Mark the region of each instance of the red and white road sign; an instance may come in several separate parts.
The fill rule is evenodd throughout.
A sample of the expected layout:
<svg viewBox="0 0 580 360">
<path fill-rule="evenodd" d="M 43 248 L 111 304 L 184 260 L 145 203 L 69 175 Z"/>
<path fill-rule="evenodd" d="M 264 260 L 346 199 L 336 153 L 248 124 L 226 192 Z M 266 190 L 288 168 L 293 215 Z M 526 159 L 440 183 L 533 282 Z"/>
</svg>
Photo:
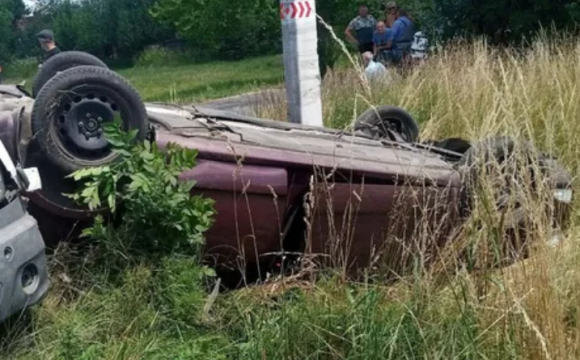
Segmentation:
<svg viewBox="0 0 580 360">
<path fill-rule="evenodd" d="M 282 31 L 282 36 L 284 59 L 284 73 L 288 111 L 288 121 L 292 123 L 298 123 L 311 126 L 323 127 L 323 122 L 320 86 L 321 82 L 317 47 L 318 43 L 316 7 L 316 0 L 279 0 Z"/>
<path fill-rule="evenodd" d="M 294 19 L 299 18 L 309 18 L 312 13 L 312 6 L 309 1 L 295 1 L 297 2 L 280 3 L 280 15 L 282 20 Z"/>
</svg>

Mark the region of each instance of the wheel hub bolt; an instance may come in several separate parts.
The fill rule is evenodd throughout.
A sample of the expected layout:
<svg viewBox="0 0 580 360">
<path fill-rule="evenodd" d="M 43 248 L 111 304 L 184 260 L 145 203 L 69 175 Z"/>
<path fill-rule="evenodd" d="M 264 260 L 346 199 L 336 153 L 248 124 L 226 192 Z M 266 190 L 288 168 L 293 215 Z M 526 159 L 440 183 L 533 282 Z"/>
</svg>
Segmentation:
<svg viewBox="0 0 580 360">
<path fill-rule="evenodd" d="M 87 113 L 86 116 L 86 118 L 91 118 L 91 114 L 89 113 Z"/>
<path fill-rule="evenodd" d="M 97 121 L 98 119 L 98 122 L 102 122 L 103 121 L 102 117 L 98 117 Z"/>
<path fill-rule="evenodd" d="M 79 122 L 78 126 L 81 128 L 85 127 L 84 126 L 84 123 L 83 122 Z"/>
<path fill-rule="evenodd" d="M 98 129 L 97 133 L 99 134 L 97 135 L 102 135 L 103 131 L 102 129 Z"/>
</svg>

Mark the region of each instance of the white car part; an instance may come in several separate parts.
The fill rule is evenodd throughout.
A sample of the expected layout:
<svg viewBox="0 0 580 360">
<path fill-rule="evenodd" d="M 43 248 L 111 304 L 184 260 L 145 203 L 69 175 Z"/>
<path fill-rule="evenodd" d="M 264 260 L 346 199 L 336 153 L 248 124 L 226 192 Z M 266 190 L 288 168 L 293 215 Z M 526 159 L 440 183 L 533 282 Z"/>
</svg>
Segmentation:
<svg viewBox="0 0 580 360">
<path fill-rule="evenodd" d="M 0 160 L 9 174 L 20 190 L 27 192 L 31 192 L 39 190 L 42 188 L 41 179 L 37 168 L 19 169 L 14 164 L 7 150 L 2 141 L 0 141 Z"/>
<path fill-rule="evenodd" d="M 570 204 L 572 201 L 572 197 L 573 193 L 572 189 L 557 189 L 553 190 L 553 195 L 556 200 L 563 203 Z"/>
</svg>

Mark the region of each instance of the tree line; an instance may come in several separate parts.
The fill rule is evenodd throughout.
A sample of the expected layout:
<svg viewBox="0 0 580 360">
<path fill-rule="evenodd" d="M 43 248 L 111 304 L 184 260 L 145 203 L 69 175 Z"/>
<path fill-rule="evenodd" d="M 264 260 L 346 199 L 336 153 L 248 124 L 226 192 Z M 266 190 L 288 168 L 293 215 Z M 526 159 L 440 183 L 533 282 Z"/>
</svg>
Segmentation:
<svg viewBox="0 0 580 360">
<path fill-rule="evenodd" d="M 79 0 L 37 0 L 34 9 L 27 8 L 22 0 L 0 0 L 0 62 L 41 55 L 34 36 L 42 28 L 52 28 L 61 49 L 87 51 L 107 60 L 132 60 L 148 46 L 155 44 L 187 50 L 205 59 L 238 59 L 250 56 L 281 52 L 279 0 Z M 399 3 L 410 11 L 418 26 L 430 36 L 443 40 L 460 36 L 464 37 L 485 35 L 492 43 L 500 44 L 519 43 L 523 38 L 531 36 L 542 26 L 575 31 L 580 15 L 580 0 L 400 0 Z M 358 4 L 367 3 L 375 16 L 382 16 L 385 0 L 317 0 L 317 12 L 327 23 L 332 25 L 341 38 L 345 25 L 356 15 Z M 326 28 L 319 26 L 321 64 L 332 64 L 337 54 L 337 49 Z"/>
</svg>

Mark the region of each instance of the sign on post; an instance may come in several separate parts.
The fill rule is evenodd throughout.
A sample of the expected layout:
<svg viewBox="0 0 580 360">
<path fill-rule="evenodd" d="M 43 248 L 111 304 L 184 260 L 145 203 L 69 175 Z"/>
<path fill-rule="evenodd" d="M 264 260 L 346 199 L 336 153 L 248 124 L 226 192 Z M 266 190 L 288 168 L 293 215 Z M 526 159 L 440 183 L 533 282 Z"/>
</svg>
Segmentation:
<svg viewBox="0 0 580 360">
<path fill-rule="evenodd" d="M 285 76 L 286 93 L 288 108 L 288 121 L 295 123 L 316 126 L 323 126 L 320 90 L 320 75 L 317 48 L 317 25 L 315 5 L 315 0 L 280 0 L 280 11 L 282 30 Z"/>
</svg>

